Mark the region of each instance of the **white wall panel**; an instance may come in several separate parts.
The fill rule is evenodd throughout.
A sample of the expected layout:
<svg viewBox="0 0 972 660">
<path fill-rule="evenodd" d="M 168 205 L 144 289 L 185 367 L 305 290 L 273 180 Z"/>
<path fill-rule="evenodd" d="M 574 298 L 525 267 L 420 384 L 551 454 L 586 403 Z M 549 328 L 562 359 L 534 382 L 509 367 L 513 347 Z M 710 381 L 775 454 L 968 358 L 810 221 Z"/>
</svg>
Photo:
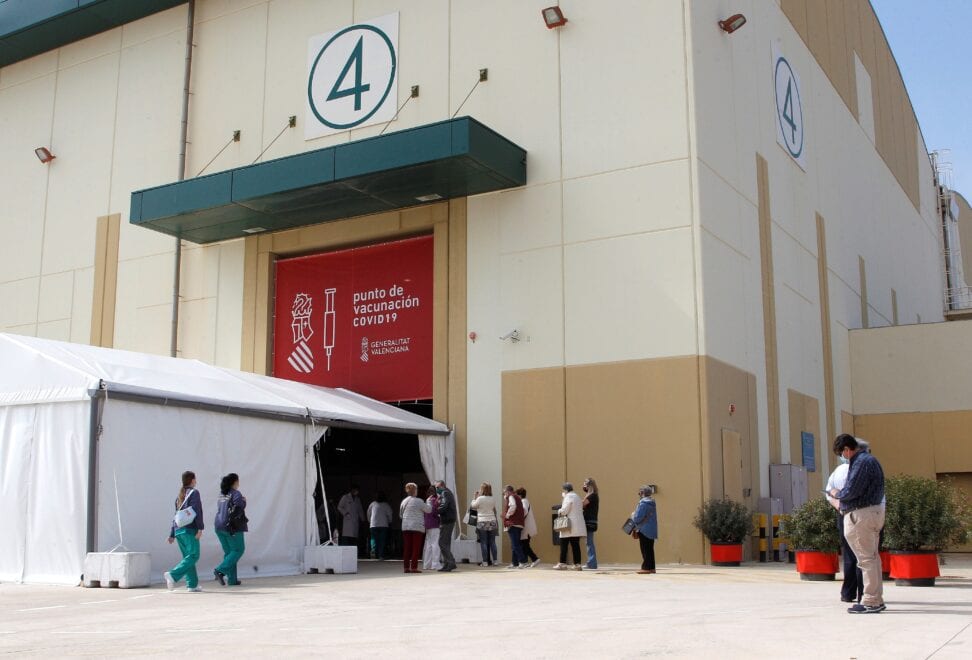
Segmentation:
<svg viewBox="0 0 972 660">
<path fill-rule="evenodd" d="M 558 39 L 563 39 L 562 33 L 544 28 L 539 11 L 550 3 L 545 0 L 503 0 L 499 2 L 452 2 L 451 9 L 449 104 L 446 119 L 456 111 L 476 82 L 481 68 L 489 69 L 489 80 L 479 85 L 462 108 L 460 116 L 471 115 L 528 151 L 528 184 L 557 181 L 561 174 L 561 127 L 558 119 L 562 111 L 558 62 Z M 565 58 L 560 66 L 568 66 Z"/>
<path fill-rule="evenodd" d="M 264 145 L 263 109 L 267 34 L 267 5 L 260 4 L 226 14 L 212 20 L 204 20 L 209 12 L 202 10 L 206 3 L 198 9 L 200 22 L 196 27 L 193 39 L 197 42 L 193 62 L 191 116 L 189 128 L 188 176 L 196 176 L 230 139 L 235 130 L 241 130 L 241 140 L 231 144 L 206 170 L 207 174 L 249 164 L 257 158 Z M 280 124 L 286 122 L 286 117 L 281 117 Z"/>
<path fill-rule="evenodd" d="M 500 263 L 500 296 L 501 304 L 499 337 L 515 329 L 519 330 L 520 342 L 508 341 L 503 342 L 503 370 L 513 370 L 559 366 L 564 364 L 564 342 L 563 257 L 560 246 L 502 256 Z M 486 341 L 495 341 L 493 336 L 487 336 Z"/>
<path fill-rule="evenodd" d="M 566 356 L 567 364 L 582 364 L 696 354 L 695 290 L 691 231 L 686 228 L 571 245 L 566 248 L 565 280 Z"/>
<path fill-rule="evenodd" d="M 560 33 L 562 74 L 564 175 L 569 178 L 656 162 L 688 157 L 685 60 L 681 55 L 684 48 L 683 3 L 670 0 L 616 0 L 608 12 L 602 3 L 574 2 L 564 8 L 571 22 Z"/>
<path fill-rule="evenodd" d="M 37 321 L 42 322 L 65 319 L 70 319 L 72 312 L 74 288 L 74 270 L 61 273 L 43 276 L 40 285 L 40 294 Z"/>
<path fill-rule="evenodd" d="M 178 166 L 185 45 L 184 28 L 147 40 L 141 40 L 121 51 L 116 119 L 111 174 L 110 213 L 121 213 L 119 254 L 122 260 L 174 250 L 174 238 L 134 226 L 128 222 L 132 191 L 175 181 L 178 177 Z M 179 21 L 168 21 L 166 26 Z M 126 36 L 130 26 L 125 26 Z"/>
<path fill-rule="evenodd" d="M 502 482 L 501 442 L 502 438 L 501 367 L 504 361 L 503 344 L 497 338 L 509 330 L 503 326 L 500 286 L 501 277 L 500 230 L 496 215 L 489 208 L 495 201 L 496 195 L 469 198 L 467 209 L 467 306 L 468 330 L 477 334 L 477 341 L 467 344 L 467 465 L 470 470 L 469 484 L 489 479 L 493 484 Z"/>
<path fill-rule="evenodd" d="M 51 164 L 44 239 L 43 272 L 50 273 L 93 266 L 95 259 L 95 230 L 97 217 L 108 214 L 109 188 L 114 131 L 115 104 L 118 81 L 118 53 L 113 53 L 73 66 L 58 73 L 51 149 L 57 157 Z"/>
<path fill-rule="evenodd" d="M 687 160 L 677 160 L 564 181 L 564 240 L 569 243 L 689 226 L 692 221 L 690 210 L 689 164 Z"/>
<path fill-rule="evenodd" d="M 509 253 L 561 245 L 563 238 L 562 186 L 559 182 L 501 192 L 493 195 L 492 208 L 499 222 L 501 243 L 500 248 L 503 253 Z"/>
</svg>

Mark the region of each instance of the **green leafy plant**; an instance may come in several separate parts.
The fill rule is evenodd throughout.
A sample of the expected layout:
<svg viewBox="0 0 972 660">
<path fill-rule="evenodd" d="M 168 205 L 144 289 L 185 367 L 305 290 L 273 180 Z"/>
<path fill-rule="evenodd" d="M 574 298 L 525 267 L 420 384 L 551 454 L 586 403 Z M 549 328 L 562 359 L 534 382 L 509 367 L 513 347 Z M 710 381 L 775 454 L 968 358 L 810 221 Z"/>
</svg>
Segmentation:
<svg viewBox="0 0 972 660">
<path fill-rule="evenodd" d="M 885 545 L 891 550 L 910 551 L 929 550 L 940 551 L 951 545 L 964 543 L 969 537 L 972 529 L 972 511 L 963 493 L 949 480 L 938 480 L 914 476 L 900 475 L 886 479 L 885 489 L 887 503 L 885 527 Z"/>
<path fill-rule="evenodd" d="M 791 513 L 781 517 L 780 528 L 780 536 L 785 539 L 791 549 L 835 553 L 840 549 L 840 539 L 837 524 L 837 512 L 824 496 L 809 500 Z"/>
<path fill-rule="evenodd" d="M 742 504 L 728 499 L 710 499 L 701 506 L 693 523 L 712 543 L 727 543 L 736 544 L 741 543 L 746 539 L 753 529 L 752 512 Z"/>
</svg>

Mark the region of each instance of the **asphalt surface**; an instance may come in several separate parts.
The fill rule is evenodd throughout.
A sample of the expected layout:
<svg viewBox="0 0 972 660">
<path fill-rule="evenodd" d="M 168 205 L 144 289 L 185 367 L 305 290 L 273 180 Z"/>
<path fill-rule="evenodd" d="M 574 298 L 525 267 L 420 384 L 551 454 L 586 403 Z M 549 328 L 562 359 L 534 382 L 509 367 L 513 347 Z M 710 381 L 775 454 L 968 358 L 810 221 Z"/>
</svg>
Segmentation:
<svg viewBox="0 0 972 660">
<path fill-rule="evenodd" d="M 972 559 L 951 558 L 935 588 L 884 586 L 888 610 L 878 615 L 849 615 L 840 600 L 838 584 L 800 581 L 792 564 L 752 564 L 737 568 L 666 565 L 656 575 L 636 575 L 632 566 L 609 566 L 597 571 L 563 572 L 550 570 L 549 563 L 526 571 L 463 565 L 453 574 L 403 575 L 400 562 L 363 562 L 357 575 L 310 575 L 249 580 L 239 588 L 224 588 L 211 581 L 203 582 L 204 593 L 169 592 L 162 586 L 143 589 L 93 589 L 0 584 L 0 655 L 119 657 L 192 655 L 196 656 L 285 657 L 327 654 L 350 658 L 439 656 L 449 658 L 497 656 L 524 658 L 598 657 L 771 658 L 972 658 Z"/>
</svg>

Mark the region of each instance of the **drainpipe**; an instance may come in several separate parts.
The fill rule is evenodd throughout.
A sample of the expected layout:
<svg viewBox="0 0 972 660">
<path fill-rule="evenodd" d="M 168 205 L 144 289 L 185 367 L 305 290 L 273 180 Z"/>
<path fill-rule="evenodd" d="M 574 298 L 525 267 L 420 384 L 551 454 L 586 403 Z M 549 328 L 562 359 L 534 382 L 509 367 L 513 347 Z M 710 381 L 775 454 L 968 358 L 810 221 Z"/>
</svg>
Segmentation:
<svg viewBox="0 0 972 660">
<path fill-rule="evenodd" d="M 195 0 L 189 0 L 187 13 L 186 46 L 180 139 L 180 147 L 178 161 L 178 182 L 185 179 L 188 125 L 193 45 L 194 16 Z M 170 346 L 170 355 L 176 358 L 178 345 L 179 310 L 181 281 L 182 240 L 179 236 L 175 244 Z"/>
</svg>

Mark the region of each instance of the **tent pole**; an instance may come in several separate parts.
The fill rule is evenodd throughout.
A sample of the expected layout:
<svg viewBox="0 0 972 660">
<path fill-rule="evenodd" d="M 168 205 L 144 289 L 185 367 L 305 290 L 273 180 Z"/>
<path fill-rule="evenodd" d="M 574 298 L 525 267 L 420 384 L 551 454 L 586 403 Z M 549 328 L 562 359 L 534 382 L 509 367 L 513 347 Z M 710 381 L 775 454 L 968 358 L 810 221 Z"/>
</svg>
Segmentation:
<svg viewBox="0 0 972 660">
<path fill-rule="evenodd" d="M 89 425 L 88 471 L 86 545 L 86 552 L 94 552 L 96 547 L 97 480 L 98 452 L 98 439 L 100 435 L 100 406 L 104 391 L 100 389 L 93 393 L 90 402 Z"/>
</svg>

